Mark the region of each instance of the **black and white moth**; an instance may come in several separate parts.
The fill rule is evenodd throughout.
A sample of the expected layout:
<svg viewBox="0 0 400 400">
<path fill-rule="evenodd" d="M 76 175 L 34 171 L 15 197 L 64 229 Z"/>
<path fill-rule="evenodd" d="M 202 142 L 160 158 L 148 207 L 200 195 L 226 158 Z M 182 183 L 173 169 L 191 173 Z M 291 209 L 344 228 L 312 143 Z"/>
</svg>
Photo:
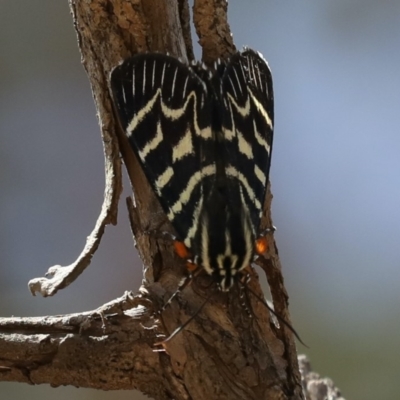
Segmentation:
<svg viewBox="0 0 400 400">
<path fill-rule="evenodd" d="M 273 133 L 273 90 L 271 73 L 267 63 L 260 54 L 250 49 L 245 49 L 231 57 L 228 61 L 217 63 L 212 71 L 199 64 L 189 66 L 170 56 L 159 54 L 140 54 L 126 60 L 112 71 L 111 80 L 114 101 L 120 122 L 138 159 L 151 185 L 176 232 L 178 253 L 189 260 L 190 265 L 204 270 L 213 277 L 223 291 L 229 290 L 241 275 L 240 271 L 250 265 L 256 254 L 266 249 L 260 230 L 260 224 L 270 167 Z"/>
</svg>

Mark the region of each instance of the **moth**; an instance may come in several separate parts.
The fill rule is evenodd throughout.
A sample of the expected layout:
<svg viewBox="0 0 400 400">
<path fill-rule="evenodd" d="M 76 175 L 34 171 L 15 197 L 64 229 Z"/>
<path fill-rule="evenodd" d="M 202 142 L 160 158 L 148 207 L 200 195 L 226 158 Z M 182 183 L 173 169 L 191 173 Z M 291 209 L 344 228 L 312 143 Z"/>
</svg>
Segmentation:
<svg viewBox="0 0 400 400">
<path fill-rule="evenodd" d="M 270 68 L 262 55 L 246 47 L 242 52 L 237 52 L 229 60 L 216 63 L 212 70 L 200 64 L 187 65 L 172 56 L 152 53 L 136 55 L 124 61 L 111 72 L 111 84 L 113 97 L 120 123 L 163 209 L 176 232 L 175 248 L 180 256 L 186 259 L 191 270 L 203 270 L 213 278 L 222 291 L 228 291 L 240 277 L 243 270 L 252 263 L 256 255 L 264 252 L 266 248 L 266 238 L 260 230 L 260 224 L 268 181 L 271 159 L 274 117 L 273 85 Z"/>
</svg>

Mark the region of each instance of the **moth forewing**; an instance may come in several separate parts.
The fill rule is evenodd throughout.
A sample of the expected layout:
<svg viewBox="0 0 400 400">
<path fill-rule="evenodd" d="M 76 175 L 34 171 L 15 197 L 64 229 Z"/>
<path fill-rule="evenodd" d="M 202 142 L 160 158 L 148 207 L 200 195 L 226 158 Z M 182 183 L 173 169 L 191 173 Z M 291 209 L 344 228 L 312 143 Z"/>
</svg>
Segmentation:
<svg viewBox="0 0 400 400">
<path fill-rule="evenodd" d="M 115 105 L 121 124 L 153 190 L 177 234 L 177 239 L 185 245 L 193 263 L 213 277 L 223 291 L 227 291 L 234 285 L 243 269 L 250 264 L 257 250 L 255 243 L 260 234 L 260 223 L 268 179 L 272 145 L 273 119 L 273 101 L 272 78 L 268 65 L 261 55 L 250 49 L 246 49 L 233 55 L 229 60 L 219 63 L 215 70 L 207 70 L 201 65 L 187 66 L 171 56 L 151 53 L 133 56 L 114 69 L 111 75 L 111 83 Z"/>
</svg>

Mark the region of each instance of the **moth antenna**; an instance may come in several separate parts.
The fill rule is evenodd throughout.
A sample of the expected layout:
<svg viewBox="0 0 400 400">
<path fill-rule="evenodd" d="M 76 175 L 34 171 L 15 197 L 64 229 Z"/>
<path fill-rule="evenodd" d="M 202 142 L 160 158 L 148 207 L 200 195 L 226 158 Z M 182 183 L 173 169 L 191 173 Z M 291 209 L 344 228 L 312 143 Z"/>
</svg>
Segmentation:
<svg viewBox="0 0 400 400">
<path fill-rule="evenodd" d="M 254 297 L 268 309 L 278 320 L 280 322 L 288 328 L 294 335 L 301 344 L 307 348 L 309 348 L 302 340 L 300 336 L 297 332 L 291 325 L 289 322 L 288 322 L 276 312 L 273 308 L 269 306 L 265 300 L 258 295 L 248 286 L 246 286 L 250 293 L 252 293 Z"/>
<path fill-rule="evenodd" d="M 181 325 L 177 328 L 165 339 L 160 342 L 155 343 L 154 345 L 157 346 L 161 345 L 162 346 L 171 340 L 187 326 L 192 322 L 195 317 L 199 314 L 204 307 L 207 302 L 211 299 L 215 292 L 213 292 L 209 294 L 209 295 L 201 305 L 191 317 Z"/>
<path fill-rule="evenodd" d="M 159 312 L 162 313 L 177 295 L 181 292 L 192 282 L 193 276 L 191 273 L 190 274 L 183 278 L 179 284 L 177 289 L 175 291 L 165 303 Z"/>
</svg>

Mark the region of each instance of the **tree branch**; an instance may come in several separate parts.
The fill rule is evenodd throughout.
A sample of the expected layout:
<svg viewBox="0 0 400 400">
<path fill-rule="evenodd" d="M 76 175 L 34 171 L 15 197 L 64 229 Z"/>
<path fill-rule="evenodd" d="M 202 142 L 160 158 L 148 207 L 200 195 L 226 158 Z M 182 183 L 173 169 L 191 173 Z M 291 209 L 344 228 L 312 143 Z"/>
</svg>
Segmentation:
<svg viewBox="0 0 400 400">
<path fill-rule="evenodd" d="M 124 59 L 137 52 L 154 51 L 166 52 L 191 61 L 193 53 L 189 29 L 188 6 L 186 0 L 93 0 L 87 1 L 69 0 L 83 63 L 90 80 L 104 143 L 106 179 L 105 200 L 98 222 L 78 260 L 69 267 L 51 267 L 52 278 L 38 278 L 30 282 L 31 291 L 47 296 L 68 285 L 86 268 L 99 244 L 105 225 L 116 221 L 117 203 L 121 188 L 120 153 L 125 164 L 135 196 L 134 202 L 128 199 L 129 214 L 136 246 L 145 266 L 143 285 L 135 296 L 130 293 L 91 312 L 43 318 L 6 318 L 0 320 L 0 380 L 80 386 L 104 389 L 138 389 L 157 399 L 304 399 L 302 381 L 298 367 L 295 344 L 291 331 L 274 323 L 267 308 L 253 296 L 249 295 L 244 308 L 239 288 L 235 287 L 228 294 L 217 291 L 208 276 L 200 275 L 161 313 L 162 305 L 176 289 L 185 273 L 184 265 L 174 254 L 170 241 L 151 234 L 154 229 L 172 230 L 141 169 L 116 121 L 110 95 L 109 80 L 110 71 Z M 223 0 L 195 0 L 194 21 L 203 49 L 203 59 L 208 63 L 232 54 L 235 50 L 227 19 L 227 3 Z M 284 287 L 276 245 L 272 235 L 269 239 L 270 249 L 266 259 L 259 262 L 267 275 L 276 311 L 289 322 L 288 297 Z M 181 325 L 196 312 L 210 294 L 210 289 L 215 292 L 199 314 L 182 332 L 156 351 L 154 344 Z M 270 211 L 271 195 L 268 191 L 262 227 L 272 226 Z M 263 296 L 255 271 L 251 270 L 250 288 L 259 298 Z"/>
<path fill-rule="evenodd" d="M 21 318 L 0 319 L 0 376 L 2 381 L 17 381 L 31 384 L 50 383 L 54 386 L 71 385 L 109 390 L 122 389 L 138 389 L 154 396 L 158 395 L 154 388 L 163 385 L 159 372 L 159 355 L 153 351 L 153 344 L 156 339 L 152 326 L 153 322 L 146 307 L 139 303 L 139 296 L 133 297 L 131 293 L 126 293 L 123 297 L 105 305 L 97 310 L 83 313 L 49 317 Z M 143 384 L 141 376 L 146 371 L 147 386 Z M 148 332 L 145 326 L 149 327 Z"/>
</svg>

